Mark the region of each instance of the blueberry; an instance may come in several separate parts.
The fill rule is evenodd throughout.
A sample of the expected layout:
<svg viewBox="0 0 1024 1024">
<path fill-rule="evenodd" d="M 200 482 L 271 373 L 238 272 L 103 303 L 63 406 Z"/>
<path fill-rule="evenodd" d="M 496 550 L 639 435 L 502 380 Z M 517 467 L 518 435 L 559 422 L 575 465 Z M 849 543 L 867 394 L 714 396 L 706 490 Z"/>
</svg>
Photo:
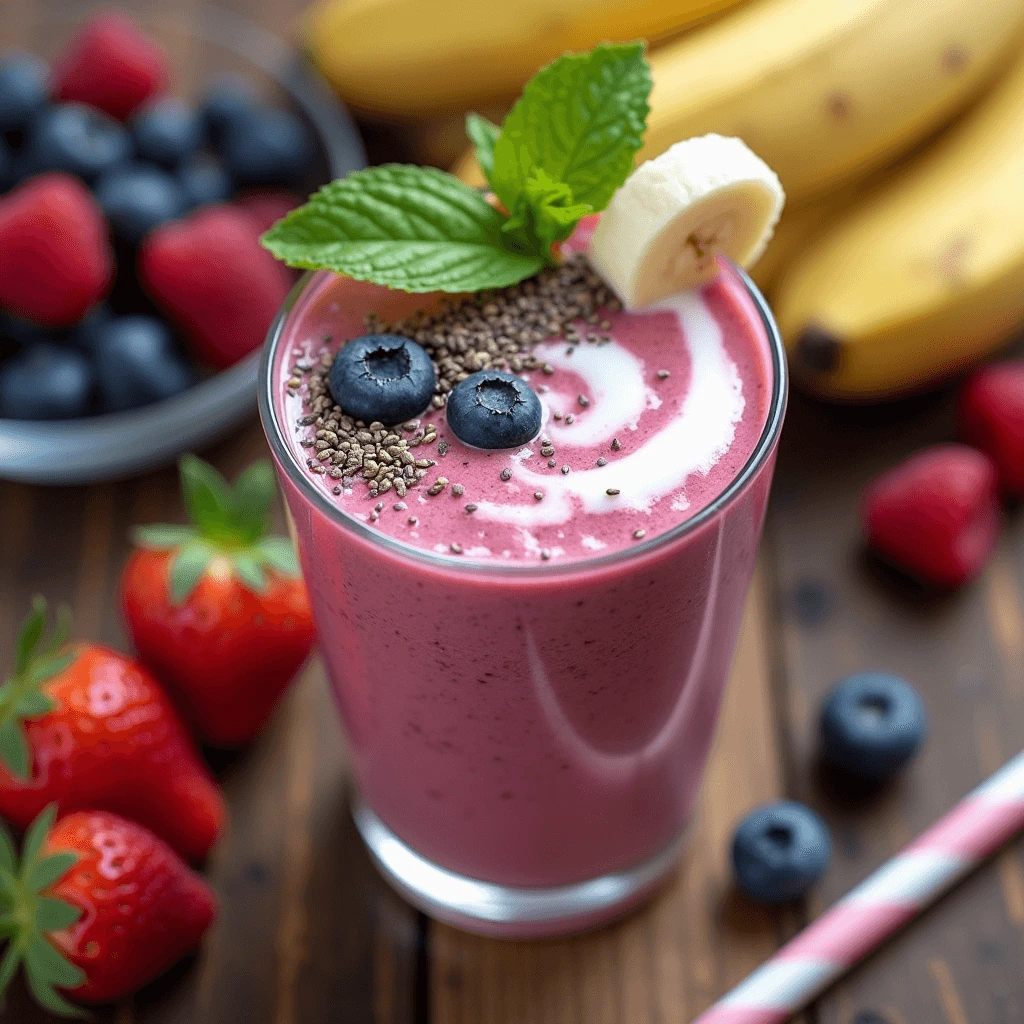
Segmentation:
<svg viewBox="0 0 1024 1024">
<path fill-rule="evenodd" d="M 752 900 L 765 903 L 783 903 L 799 898 L 823 875 L 831 859 L 832 843 L 827 827 L 813 811 L 801 804 L 789 801 L 779 801 L 759 807 L 740 823 L 734 837 L 732 847 L 732 863 L 738 887 Z"/>
<path fill-rule="evenodd" d="M 15 163 L 14 157 L 6 141 L 0 136 L 0 190 L 3 190 L 12 185 L 16 178 Z"/>
<path fill-rule="evenodd" d="M 130 136 L 122 125 L 98 109 L 75 103 L 63 103 L 48 108 L 34 120 L 30 127 L 25 158 L 24 173 L 35 173 L 54 170 L 72 173 L 91 183 L 105 172 L 128 160 L 132 152 Z"/>
<path fill-rule="evenodd" d="M 233 194 L 233 184 L 227 171 L 219 160 L 207 154 L 199 154 L 186 162 L 178 171 L 177 176 L 188 211 L 209 204 L 227 202 Z"/>
<path fill-rule="evenodd" d="M 86 357 L 80 352 L 41 341 L 16 355 L 0 368 L 0 418 L 35 420 L 70 419 L 85 415 L 89 409 L 94 380 L 93 371 Z"/>
<path fill-rule="evenodd" d="M 921 697 L 909 683 L 897 676 L 881 672 L 863 672 L 841 680 L 824 700 L 820 717 L 820 738 L 822 758 L 838 769 L 865 781 L 882 782 L 898 773 L 919 750 L 927 734 L 927 714 Z"/>
<path fill-rule="evenodd" d="M 103 408 L 111 412 L 131 409 L 169 398 L 191 387 L 194 382 L 194 375 L 177 350 L 170 329 L 157 318 L 144 316 L 114 317 L 97 332 L 92 349 L 97 372 L 99 392 Z"/>
<path fill-rule="evenodd" d="M 130 129 L 138 156 L 168 168 L 175 168 L 200 148 L 205 142 L 205 129 L 203 119 L 195 108 L 177 98 L 164 98 L 149 103 L 132 117 Z"/>
<path fill-rule="evenodd" d="M 105 301 L 96 305 L 75 325 L 66 334 L 66 342 L 90 354 L 95 350 L 97 341 L 115 315 Z"/>
<path fill-rule="evenodd" d="M 63 330 L 45 327 L 12 314 L 6 313 L 0 313 L 0 334 L 16 343 L 19 347 L 26 348 L 41 342 L 55 343 L 59 344 L 65 342 L 67 332 Z"/>
<path fill-rule="evenodd" d="M 300 120 L 293 113 L 264 107 L 243 113 L 229 121 L 225 129 L 221 145 L 222 155 L 229 171 L 239 184 L 249 186 L 284 184 L 292 182 L 305 171 L 311 155 L 308 137 Z"/>
<path fill-rule="evenodd" d="M 35 56 L 20 52 L 11 52 L 0 58 L 0 132 L 19 131 L 45 106 L 49 97 L 47 66 Z"/>
<path fill-rule="evenodd" d="M 348 414 L 365 422 L 399 423 L 421 413 L 430 403 L 436 382 L 434 365 L 426 351 L 412 340 L 396 335 L 367 335 L 351 341 L 340 349 L 331 368 L 328 381 L 330 391 L 336 403 Z"/>
<path fill-rule="evenodd" d="M 136 164 L 113 169 L 101 177 L 96 186 L 96 199 L 110 223 L 115 237 L 129 245 L 137 245 L 154 227 L 183 215 L 186 206 L 183 192 L 177 180 L 168 172 L 152 165 Z"/>
<path fill-rule="evenodd" d="M 471 375 L 459 383 L 450 393 L 447 408 L 448 423 L 455 435 L 466 444 L 480 449 L 502 449 L 520 446 L 532 440 L 540 430 L 541 418 L 541 403 L 532 388 L 518 377 L 501 371 L 484 370 Z"/>
<path fill-rule="evenodd" d="M 213 139 L 218 141 L 229 122 L 259 107 L 259 102 L 251 86 L 247 80 L 239 76 L 227 74 L 216 78 L 207 89 L 201 105 L 201 111 L 205 121 L 208 134 Z"/>
</svg>

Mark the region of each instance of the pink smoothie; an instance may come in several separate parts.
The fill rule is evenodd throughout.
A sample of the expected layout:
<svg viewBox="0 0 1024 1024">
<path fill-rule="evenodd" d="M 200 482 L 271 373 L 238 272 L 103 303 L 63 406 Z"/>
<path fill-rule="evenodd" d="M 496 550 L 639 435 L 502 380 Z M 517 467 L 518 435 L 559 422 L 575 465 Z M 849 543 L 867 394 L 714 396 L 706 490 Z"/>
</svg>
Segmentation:
<svg viewBox="0 0 1024 1024">
<path fill-rule="evenodd" d="M 517 450 L 489 452 L 468 448 L 448 431 L 443 410 L 429 413 L 440 442 L 416 450 L 437 463 L 402 500 L 392 493 L 371 498 L 362 479 L 347 485 L 309 468 L 315 425 L 301 425 L 304 390 L 287 388 L 292 369 L 360 334 L 368 309 L 394 318 L 424 300 L 323 274 L 312 277 L 276 336 L 263 412 L 295 525 L 327 667 L 344 720 L 361 797 L 394 832 L 421 855 L 460 874 L 514 886 L 552 886 L 583 880 L 643 863 L 678 838 L 690 814 L 712 737 L 762 525 L 772 468 L 782 397 L 775 352 L 759 313 L 739 276 L 728 267 L 702 293 L 681 295 L 648 312 L 607 314 L 609 343 L 575 346 L 553 338 L 537 350 L 552 372 L 530 374 L 545 409 L 540 439 Z M 425 493 L 440 474 L 451 482 L 439 495 Z M 545 439 L 555 448 L 554 467 L 540 450 Z"/>
</svg>

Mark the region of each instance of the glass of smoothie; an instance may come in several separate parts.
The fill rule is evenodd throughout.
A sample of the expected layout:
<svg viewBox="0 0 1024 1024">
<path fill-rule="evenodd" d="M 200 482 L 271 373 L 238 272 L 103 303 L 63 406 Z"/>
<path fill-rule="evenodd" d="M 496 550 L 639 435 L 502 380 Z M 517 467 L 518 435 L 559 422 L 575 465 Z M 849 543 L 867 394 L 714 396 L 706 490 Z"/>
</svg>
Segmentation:
<svg viewBox="0 0 1024 1024">
<path fill-rule="evenodd" d="M 511 288 L 456 299 L 407 294 L 322 271 L 303 277 L 270 333 L 261 376 L 260 409 L 294 526 L 328 674 L 350 747 L 356 787 L 355 822 L 380 870 L 411 902 L 436 918 L 476 932 L 516 938 L 558 934 L 590 927 L 624 913 L 673 872 L 682 849 L 714 732 L 762 527 L 788 389 L 782 344 L 767 305 L 745 274 L 723 258 L 711 282 L 627 312 L 577 251 L 587 246 L 584 228 L 563 263 Z M 431 353 L 438 387 L 426 412 L 402 423 L 355 422 L 331 398 L 328 375 L 338 349 L 368 331 L 410 338 Z M 465 444 L 448 425 L 446 399 L 466 373 L 498 366 L 527 381 L 542 405 L 539 433 L 526 443 L 495 451 Z"/>
</svg>

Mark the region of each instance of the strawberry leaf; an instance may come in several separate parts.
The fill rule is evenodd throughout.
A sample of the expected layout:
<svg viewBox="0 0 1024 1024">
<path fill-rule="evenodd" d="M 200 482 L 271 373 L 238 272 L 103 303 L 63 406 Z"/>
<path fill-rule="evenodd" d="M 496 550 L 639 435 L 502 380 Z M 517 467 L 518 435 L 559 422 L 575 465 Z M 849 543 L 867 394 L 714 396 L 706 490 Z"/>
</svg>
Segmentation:
<svg viewBox="0 0 1024 1024">
<path fill-rule="evenodd" d="M 37 1003 L 45 1009 L 56 1015 L 69 1018 L 85 1018 L 89 1015 L 81 1008 L 74 1005 L 67 1001 L 54 990 L 54 981 L 50 980 L 31 959 L 31 948 L 25 960 L 26 974 L 30 990 Z M 67 967 L 76 972 L 76 976 L 81 978 L 77 985 L 73 984 L 61 985 L 65 987 L 72 988 L 84 984 L 85 978 L 84 972 L 68 963 Z M 39 942 L 46 944 L 46 940 L 40 938 Z"/>
<path fill-rule="evenodd" d="M 2 961 L 0 961 L 0 997 L 4 994 L 14 976 L 21 961 L 21 949 L 17 944 L 12 942 L 8 946 Z"/>
<path fill-rule="evenodd" d="M 170 602 L 176 606 L 181 605 L 189 596 L 202 578 L 213 555 L 213 550 L 209 545 L 199 541 L 194 541 L 181 549 L 173 559 L 170 569 Z"/>
<path fill-rule="evenodd" d="M 15 705 L 15 712 L 23 720 L 30 720 L 43 717 L 56 707 L 56 702 L 46 694 L 37 690 L 26 693 L 20 697 Z M 73 654 L 59 659 L 54 659 L 39 665 L 40 679 L 50 678 L 55 672 L 45 671 L 52 666 L 59 665 L 58 671 L 62 671 L 73 659 Z"/>
<path fill-rule="evenodd" d="M 56 853 L 41 859 L 29 867 L 26 878 L 26 883 L 30 891 L 34 893 L 39 893 L 48 888 L 64 876 L 79 859 L 77 854 L 69 851 Z M 40 927 L 45 931 L 60 926 Z"/>
<path fill-rule="evenodd" d="M 22 852 L 22 877 L 26 877 L 38 858 L 43 845 L 56 820 L 58 805 L 54 802 L 50 804 L 41 812 L 30 826 L 25 836 Z"/>
<path fill-rule="evenodd" d="M 21 676 L 26 672 L 45 629 L 46 624 L 47 604 L 44 598 L 38 595 L 33 598 L 32 609 L 24 621 L 18 637 L 15 660 L 15 673 Z"/>
<path fill-rule="evenodd" d="M 233 570 L 236 577 L 251 591 L 255 593 L 262 593 L 267 589 L 268 581 L 263 568 L 257 558 L 245 552 L 237 552 L 232 559 Z"/>
<path fill-rule="evenodd" d="M 262 539 L 258 546 L 259 555 L 266 564 L 279 573 L 287 577 L 296 578 L 301 574 L 294 546 L 288 538 L 280 537 L 271 537 Z"/>
<path fill-rule="evenodd" d="M 259 460 L 248 467 L 237 479 L 232 490 L 232 506 L 237 536 L 240 543 L 248 545 L 258 540 L 266 533 L 268 526 L 268 514 L 276 492 L 274 472 L 269 460 Z"/>
<path fill-rule="evenodd" d="M 233 508 L 231 491 L 223 477 L 214 467 L 193 455 L 185 455 L 180 462 L 180 473 L 184 500 L 189 517 L 204 536 L 210 539 L 231 539 L 233 535 Z"/>
<path fill-rule="evenodd" d="M 8 830 L 2 821 L 0 821 L 0 869 L 13 876 L 17 870 L 17 852 L 12 838 Z"/>
<path fill-rule="evenodd" d="M 48 897 L 41 897 L 36 904 L 36 915 L 35 919 L 36 927 L 42 932 L 50 932 L 62 930 L 76 923 L 82 916 L 82 909 L 62 900 Z"/>
<path fill-rule="evenodd" d="M 86 977 L 84 971 L 67 960 L 44 936 L 36 932 L 29 941 L 25 962 L 29 970 L 36 970 L 42 977 L 55 984 L 65 988 L 74 988 L 84 984 Z"/>
<path fill-rule="evenodd" d="M 173 524 L 151 524 L 137 527 L 133 532 L 134 543 L 138 546 L 155 550 L 165 550 L 177 548 L 195 539 L 196 533 L 192 527 Z"/>
<path fill-rule="evenodd" d="M 14 717 L 0 723 L 0 758 L 13 775 L 23 781 L 28 781 L 31 776 L 31 752 L 19 720 Z"/>
</svg>

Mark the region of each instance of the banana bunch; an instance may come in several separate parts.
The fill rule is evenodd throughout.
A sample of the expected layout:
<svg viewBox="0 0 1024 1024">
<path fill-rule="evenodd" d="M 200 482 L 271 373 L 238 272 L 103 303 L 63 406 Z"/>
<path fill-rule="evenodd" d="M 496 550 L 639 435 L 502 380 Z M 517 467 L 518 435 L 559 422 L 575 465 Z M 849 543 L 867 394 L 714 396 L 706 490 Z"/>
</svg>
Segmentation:
<svg viewBox="0 0 1024 1024">
<path fill-rule="evenodd" d="M 920 388 L 963 369 L 998 346 L 1024 322 L 1024 56 L 997 87 L 975 109 L 930 147 L 817 236 L 785 269 L 774 291 L 774 304 L 796 376 L 812 391 L 829 398 L 848 400 L 880 399 Z"/>
<path fill-rule="evenodd" d="M 514 99 L 524 84 L 538 69 L 565 52 L 590 49 L 599 42 L 665 38 L 744 1 L 741 0 L 490 0 L 319 0 L 306 16 L 305 33 L 313 60 L 353 109 L 385 120 L 439 114 Z"/>
</svg>

